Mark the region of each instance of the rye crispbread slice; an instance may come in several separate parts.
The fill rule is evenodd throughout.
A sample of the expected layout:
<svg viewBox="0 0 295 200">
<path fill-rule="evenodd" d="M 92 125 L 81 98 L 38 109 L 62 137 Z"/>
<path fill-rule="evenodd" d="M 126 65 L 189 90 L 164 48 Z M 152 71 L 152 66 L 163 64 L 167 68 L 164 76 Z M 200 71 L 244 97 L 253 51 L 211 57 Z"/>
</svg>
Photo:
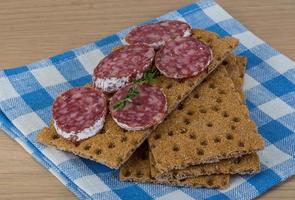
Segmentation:
<svg viewBox="0 0 295 200">
<path fill-rule="evenodd" d="M 226 68 L 226 70 L 228 74 L 232 80 L 237 91 L 240 95 L 242 99 L 244 99 L 243 86 L 244 80 L 244 76 L 246 68 L 247 58 L 242 56 L 238 56 L 230 55 L 232 56 L 228 56 L 222 63 Z M 230 64 L 232 63 L 237 63 L 235 64 Z"/>
<path fill-rule="evenodd" d="M 152 154 L 155 161 L 155 166 L 160 174 L 176 169 L 183 169 L 189 166 L 205 163 L 212 163 L 224 159 L 236 157 L 252 153 L 263 148 L 264 144 L 262 137 L 258 134 L 255 124 L 249 117 L 247 108 L 243 103 L 243 101 L 237 92 L 231 79 L 228 75 L 224 66 L 221 65 L 212 75 L 195 90 L 191 93 L 187 99 L 181 103 L 178 107 L 169 117 L 166 121 L 159 125 L 152 135 L 148 139 Z"/>
<path fill-rule="evenodd" d="M 226 159 L 219 162 L 214 163 L 204 164 L 190 166 L 184 169 L 174 170 L 162 174 L 158 172 L 154 166 L 154 162 L 151 154 L 150 156 L 151 172 L 151 176 L 158 179 L 181 179 L 199 176 L 205 175 L 220 174 L 249 174 L 258 173 L 260 170 L 260 163 L 258 155 L 254 152 L 253 154 L 247 155 L 237 158 Z M 224 65 L 226 69 L 228 74 L 233 81 L 235 88 L 239 94 L 243 94 L 242 88 L 243 80 L 246 64 L 246 59 L 245 57 L 230 55 L 223 61 L 222 65 Z"/>
<path fill-rule="evenodd" d="M 108 114 L 103 131 L 90 138 L 80 142 L 79 144 L 75 144 L 58 136 L 51 122 L 50 128 L 43 128 L 37 136 L 37 141 L 44 144 L 56 147 L 58 149 L 70 152 L 79 156 L 93 160 L 103 164 L 111 168 L 119 168 L 143 142 L 148 137 L 152 131 L 152 128 L 144 131 L 126 131 L 121 129 L 111 118 Z M 182 80 L 169 79 L 161 75 L 157 77 L 156 82 L 163 90 L 167 97 L 168 105 L 168 109 L 167 114 L 174 110 L 180 102 L 186 98 L 196 86 L 206 78 L 233 50 L 238 45 L 238 40 L 231 37 L 220 38 L 214 33 L 202 30 L 193 30 L 193 37 L 196 37 L 208 44 L 211 48 L 213 52 L 213 60 L 209 66 L 207 71 L 203 71 L 197 76 L 188 79 Z"/>
<path fill-rule="evenodd" d="M 154 163 L 150 162 L 151 176 L 156 179 L 161 179 L 166 180 L 175 179 L 180 180 L 195 177 L 207 175 L 228 174 L 242 174 L 240 175 L 258 173 L 260 170 L 260 163 L 258 155 L 254 152 L 253 154 L 245 155 L 241 157 L 222 160 L 216 163 L 210 163 L 191 166 L 184 169 L 174 170 L 170 171 L 166 173 L 160 174 L 154 166 Z M 149 159 L 153 159 L 151 155 Z"/>
<path fill-rule="evenodd" d="M 175 186 L 201 187 L 212 188 L 225 188 L 229 186 L 229 175 L 219 175 L 203 176 L 179 180 L 177 179 L 156 179 L 151 176 L 150 161 L 148 151 L 148 146 L 146 142 L 141 146 L 140 146 L 127 162 L 120 168 L 119 176 L 121 181 L 125 181 L 145 183 L 152 183 L 165 184 Z"/>
</svg>

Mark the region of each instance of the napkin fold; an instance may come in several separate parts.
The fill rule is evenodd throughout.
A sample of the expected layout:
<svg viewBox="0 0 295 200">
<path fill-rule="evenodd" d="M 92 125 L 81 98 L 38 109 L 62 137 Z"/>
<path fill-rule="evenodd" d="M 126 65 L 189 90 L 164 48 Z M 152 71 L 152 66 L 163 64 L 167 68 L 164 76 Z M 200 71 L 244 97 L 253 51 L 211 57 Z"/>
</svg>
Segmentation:
<svg viewBox="0 0 295 200">
<path fill-rule="evenodd" d="M 40 163 L 54 175 L 80 199 L 180 199 L 251 199 L 256 197 L 295 174 L 295 100 L 295 63 L 257 37 L 224 10 L 220 5 L 210 0 L 202 0 L 144 23 L 149 23 L 166 19 L 177 19 L 184 20 L 194 28 L 200 28 L 215 32 L 222 36 L 230 35 L 239 39 L 241 43 L 236 50 L 236 54 L 248 57 L 248 62 L 244 87 L 251 118 L 256 122 L 260 134 L 264 137 L 266 144 L 265 149 L 259 153 L 262 165 L 260 174 L 243 176 L 236 175 L 231 178 L 231 187 L 225 190 L 201 189 L 173 187 L 161 185 L 128 183 L 118 181 L 118 170 L 113 170 L 94 162 L 36 143 L 35 138 L 40 129 L 49 125 L 51 114 L 51 106 L 56 96 L 61 92 L 70 88 L 83 85 L 90 82 L 92 71 L 101 59 L 110 52 L 112 48 L 123 44 L 124 37 L 131 27 L 92 43 L 63 53 L 59 55 L 30 64 L 15 68 L 0 71 L 0 127 L 17 142 Z"/>
</svg>

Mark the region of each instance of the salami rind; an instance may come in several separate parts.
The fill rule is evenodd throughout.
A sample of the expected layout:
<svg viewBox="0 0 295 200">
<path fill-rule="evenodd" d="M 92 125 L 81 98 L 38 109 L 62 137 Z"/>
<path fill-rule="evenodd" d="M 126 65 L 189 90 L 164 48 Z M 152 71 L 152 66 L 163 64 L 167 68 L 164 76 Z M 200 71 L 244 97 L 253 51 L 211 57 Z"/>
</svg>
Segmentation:
<svg viewBox="0 0 295 200">
<path fill-rule="evenodd" d="M 143 130 L 151 127 L 155 125 L 160 123 L 163 119 L 167 110 L 167 100 L 165 95 L 159 87 L 150 85 L 145 83 L 136 86 L 132 85 L 128 85 L 122 88 L 116 92 L 110 101 L 109 109 L 112 117 L 117 124 L 122 128 L 131 131 L 139 130 Z M 124 108 L 116 109 L 115 110 L 114 106 L 117 102 L 123 99 L 127 95 L 128 91 L 132 87 L 136 87 L 136 89 L 139 93 L 138 96 L 133 97 L 131 101 L 126 104 Z"/>
<path fill-rule="evenodd" d="M 79 87 L 68 90 L 57 97 L 53 104 L 52 110 L 53 114 L 53 123 L 57 133 L 64 138 L 71 141 L 76 142 L 90 137 L 94 135 L 100 131 L 103 127 L 107 110 L 107 104 L 106 99 L 102 91 L 93 88 L 87 87 Z"/>
<path fill-rule="evenodd" d="M 134 80 L 140 79 L 143 75 L 144 71 L 148 69 L 152 64 L 155 53 L 154 49 L 144 44 L 137 44 L 131 45 L 124 46 L 114 51 L 104 58 L 98 65 L 94 70 L 93 77 L 93 83 L 95 87 L 101 89 L 105 92 L 112 93 L 116 91 L 121 87 Z"/>
<path fill-rule="evenodd" d="M 158 49 L 164 45 L 167 41 L 181 37 L 187 37 L 191 35 L 192 34 L 192 30 L 190 26 L 186 23 L 181 21 L 175 20 L 164 20 L 166 21 L 161 21 L 156 23 L 140 26 L 135 28 L 128 33 L 125 39 L 125 41 L 129 44 L 135 44 L 142 43 L 147 44 L 156 49 Z"/>
<path fill-rule="evenodd" d="M 168 41 L 157 53 L 155 57 L 155 65 L 160 72 L 165 76 L 170 78 L 179 79 L 191 77 L 197 75 L 204 70 L 207 69 L 213 58 L 213 54 L 211 48 L 202 42 L 195 38 L 191 37 L 185 37 L 183 38 L 176 38 L 178 39 Z"/>
</svg>

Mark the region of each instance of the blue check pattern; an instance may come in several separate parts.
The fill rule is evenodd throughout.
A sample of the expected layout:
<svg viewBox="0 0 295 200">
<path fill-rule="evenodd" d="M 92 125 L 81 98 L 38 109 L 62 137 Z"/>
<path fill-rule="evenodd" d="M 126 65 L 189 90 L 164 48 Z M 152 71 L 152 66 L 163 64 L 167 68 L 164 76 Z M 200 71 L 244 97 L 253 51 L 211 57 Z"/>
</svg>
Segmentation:
<svg viewBox="0 0 295 200">
<path fill-rule="evenodd" d="M 36 143 L 35 138 L 40 129 L 48 125 L 51 117 L 51 106 L 54 99 L 59 93 L 70 88 L 83 85 L 90 82 L 93 69 L 102 58 L 110 52 L 113 47 L 124 44 L 124 37 L 131 27 L 90 44 L 71 50 L 59 55 L 30 64 L 15 68 L 0 71 L 0 127 L 23 147 L 39 162 L 55 176 L 80 199 L 211 199 L 253 199 L 295 174 L 295 78 L 295 63 L 274 49 L 257 37 L 213 1 L 204 0 L 187 6 L 144 23 L 149 23 L 166 19 L 178 19 L 186 21 L 194 28 L 200 28 L 216 32 L 222 36 L 233 36 L 239 39 L 241 43 L 236 50 L 236 54 L 246 56 L 248 61 L 244 87 L 247 98 L 246 102 L 252 119 L 256 122 L 259 131 L 266 141 L 266 148 L 259 153 L 262 165 L 262 172 L 256 175 L 241 176 L 235 175 L 231 180 L 231 187 L 225 190 L 200 189 L 173 187 L 161 185 L 128 183 L 119 181 L 117 171 L 91 161 Z"/>
</svg>

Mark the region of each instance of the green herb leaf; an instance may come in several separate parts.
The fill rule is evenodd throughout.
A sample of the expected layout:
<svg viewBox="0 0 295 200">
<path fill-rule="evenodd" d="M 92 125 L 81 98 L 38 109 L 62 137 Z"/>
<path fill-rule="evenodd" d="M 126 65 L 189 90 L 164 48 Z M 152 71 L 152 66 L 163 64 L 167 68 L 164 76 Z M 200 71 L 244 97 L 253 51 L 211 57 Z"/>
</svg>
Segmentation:
<svg viewBox="0 0 295 200">
<path fill-rule="evenodd" d="M 119 101 L 112 107 L 115 109 L 120 109 L 125 107 L 126 102 L 124 101 Z"/>
<path fill-rule="evenodd" d="M 121 109 L 125 107 L 127 102 L 132 102 L 132 99 L 140 94 L 139 93 L 139 92 L 137 88 L 135 87 L 137 86 L 134 86 L 130 88 L 129 89 L 126 96 L 124 97 L 119 101 L 114 104 L 113 108 L 116 109 Z"/>
<path fill-rule="evenodd" d="M 136 87 L 131 87 L 131 89 L 130 87 L 126 96 L 127 99 L 131 99 L 139 94 L 139 92 Z"/>
<path fill-rule="evenodd" d="M 159 73 L 159 71 L 154 67 L 155 68 L 151 68 L 144 72 L 143 76 L 141 79 L 137 80 L 134 81 L 135 85 L 130 88 L 129 89 L 127 95 L 124 97 L 119 101 L 114 104 L 113 108 L 116 109 L 121 109 L 125 107 L 128 102 L 132 102 L 132 99 L 140 94 L 137 88 L 137 84 L 145 83 L 150 84 L 154 83 L 155 82 L 155 78 Z"/>
<path fill-rule="evenodd" d="M 156 76 L 160 73 L 159 72 L 156 68 L 151 68 L 146 71 L 144 73 L 143 77 L 140 79 L 135 81 L 135 83 L 146 83 L 151 84 L 155 82 L 155 80 Z"/>
</svg>

